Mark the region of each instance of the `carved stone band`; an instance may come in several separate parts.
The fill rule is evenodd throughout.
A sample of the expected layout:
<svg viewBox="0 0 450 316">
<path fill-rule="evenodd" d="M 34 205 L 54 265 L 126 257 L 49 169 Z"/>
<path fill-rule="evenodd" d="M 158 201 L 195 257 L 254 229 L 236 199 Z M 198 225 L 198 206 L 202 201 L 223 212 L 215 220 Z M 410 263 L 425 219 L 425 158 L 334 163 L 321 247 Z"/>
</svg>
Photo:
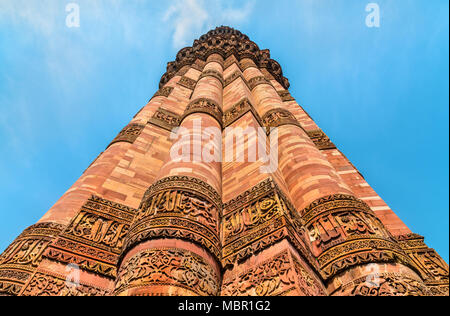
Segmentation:
<svg viewBox="0 0 450 316">
<path fill-rule="evenodd" d="M 122 264 L 115 286 L 115 295 L 120 295 L 126 291 L 133 290 L 144 287 L 165 287 L 180 288 L 178 295 L 183 295 L 215 296 L 219 294 L 220 288 L 220 278 L 215 271 L 214 268 L 201 257 L 194 253 L 183 249 L 164 248 L 162 249 L 151 249 L 140 252 L 132 257 Z M 166 294 L 174 291 L 165 290 Z M 130 291 L 128 294 L 134 295 Z"/>
<path fill-rule="evenodd" d="M 251 90 L 252 90 L 259 85 L 264 84 L 272 85 L 271 84 L 269 80 L 268 80 L 263 76 L 258 76 L 260 77 L 255 77 L 251 79 L 248 81 L 248 85 L 250 89 Z"/>
<path fill-rule="evenodd" d="M 122 248 L 125 238 L 128 234 L 129 228 L 136 214 L 136 210 L 131 208 L 93 195 L 82 207 L 78 213 L 67 227 L 49 247 L 44 254 L 44 257 L 52 260 L 69 264 L 77 264 L 81 269 L 92 272 L 111 278 L 116 277 L 116 267 Z"/>
<path fill-rule="evenodd" d="M 194 113 L 204 113 L 209 115 L 216 119 L 222 128 L 223 122 L 223 113 L 221 107 L 215 101 L 205 98 L 199 98 L 189 103 L 181 120 L 182 121 L 188 116 Z"/>
<path fill-rule="evenodd" d="M 383 274 L 378 274 L 372 278 L 370 277 L 363 277 L 353 281 L 343 286 L 337 291 L 331 294 L 337 296 L 430 296 L 431 294 L 430 290 L 424 285 L 420 279 L 412 275 L 410 277 L 403 274 L 389 273 L 381 273 Z"/>
<path fill-rule="evenodd" d="M 296 213 L 295 209 L 273 180 L 269 178 L 224 205 L 224 215 L 222 221 L 222 240 L 223 246 L 222 257 L 223 255 L 222 263 L 224 267 L 232 265 L 285 239 L 289 240 L 293 246 L 297 249 L 313 268 L 318 268 L 316 261 L 312 256 L 307 243 L 304 239 L 306 236 L 302 227 L 302 222 Z"/>
<path fill-rule="evenodd" d="M 397 262 L 415 268 L 412 262 L 406 255 L 397 242 L 376 216 L 366 203 L 352 196 L 338 194 L 318 199 L 302 211 L 301 215 L 310 239 L 312 253 L 317 257 L 323 278 L 328 279 L 346 269 L 356 265 L 387 262 Z"/>
<path fill-rule="evenodd" d="M 152 118 L 148 121 L 148 123 L 153 124 L 166 130 L 171 131 L 176 127 L 180 126 L 181 117 L 178 115 L 162 108 L 159 108 L 154 114 Z"/>
<path fill-rule="evenodd" d="M 215 70 L 210 69 L 208 70 L 203 71 L 201 75 L 200 76 L 198 81 L 199 81 L 203 78 L 208 77 L 213 77 L 220 81 L 221 85 L 224 86 L 224 82 L 223 77 L 221 73 Z"/>
<path fill-rule="evenodd" d="M 185 176 L 174 176 L 160 180 L 150 187 L 145 194 L 139 209 L 138 214 L 128 234 L 124 249 L 128 249 L 137 243 L 151 238 L 175 238 L 189 240 L 202 246 L 208 250 L 219 260 L 221 256 L 220 252 L 219 225 L 221 214 L 221 199 L 218 193 L 209 185 L 198 179 Z"/>
<path fill-rule="evenodd" d="M 179 85 L 189 89 L 193 91 L 197 83 L 197 81 L 188 77 L 184 76 L 182 76 L 180 80 L 178 82 Z"/>
<path fill-rule="evenodd" d="M 288 90 L 285 90 L 281 91 L 277 91 L 279 95 L 283 102 L 295 101 L 295 100 L 291 95 Z"/>
<path fill-rule="evenodd" d="M 0 257 L 0 296 L 5 295 L 19 295 L 27 281 L 29 280 L 42 260 L 45 249 L 58 234 L 64 229 L 64 225 L 48 222 L 46 223 L 39 223 L 29 227 L 8 247 Z"/>
<path fill-rule="evenodd" d="M 415 234 L 409 234 L 407 235 L 397 236 L 396 238 L 401 247 L 412 260 L 419 271 L 420 275 L 431 292 L 435 296 L 449 296 L 449 265 L 437 254 L 435 250 L 430 248 L 426 245 L 422 236 Z"/>
<path fill-rule="evenodd" d="M 322 130 L 316 130 L 312 131 L 308 131 L 307 133 L 318 149 L 321 150 L 336 149 L 336 147 Z"/>
<path fill-rule="evenodd" d="M 126 126 L 110 144 L 108 148 L 112 145 L 119 142 L 127 142 L 132 144 L 138 138 L 142 131 L 145 127 L 145 125 L 137 124 L 133 123 Z"/>
<path fill-rule="evenodd" d="M 274 128 L 279 127 L 285 125 L 293 125 L 299 127 L 303 129 L 302 127 L 294 116 L 290 111 L 281 108 L 277 108 L 277 109 L 270 110 L 263 115 L 262 120 L 269 133 L 270 132 L 270 128 Z"/>
<path fill-rule="evenodd" d="M 259 115 L 256 111 L 253 106 L 247 98 L 244 98 L 224 113 L 223 118 L 223 124 L 224 128 L 225 128 L 229 126 L 238 120 L 247 113 L 250 111 L 258 122 L 260 126 L 264 126 L 263 125 L 262 121 Z"/>
</svg>

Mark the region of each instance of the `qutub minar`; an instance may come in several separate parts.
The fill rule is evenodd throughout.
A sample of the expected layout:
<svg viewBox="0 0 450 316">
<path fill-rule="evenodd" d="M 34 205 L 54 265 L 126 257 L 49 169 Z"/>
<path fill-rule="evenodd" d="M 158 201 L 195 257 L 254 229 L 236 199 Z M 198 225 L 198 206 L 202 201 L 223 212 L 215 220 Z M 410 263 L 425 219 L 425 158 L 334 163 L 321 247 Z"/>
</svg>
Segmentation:
<svg viewBox="0 0 450 316">
<path fill-rule="evenodd" d="M 219 27 L 196 40 L 192 46 L 182 49 L 162 77 L 159 90 L 152 98 L 38 223 L 26 229 L 0 256 L 0 295 L 185 295 L 189 296 L 302 295 L 315 296 L 380 295 L 449 295 L 448 266 L 434 250 L 427 247 L 423 237 L 411 232 L 375 192 L 351 163 L 337 148 L 289 93 L 289 84 L 277 62 L 270 58 L 269 50 L 262 50 L 243 33 L 227 27 Z M 278 135 L 278 168 L 270 174 L 260 172 L 261 162 L 205 162 L 198 158 L 190 161 L 171 159 L 170 150 L 175 140 L 171 136 L 173 128 L 182 127 L 191 132 L 194 145 L 202 145 L 211 141 L 193 134 L 194 124 L 199 121 L 206 128 L 266 128 L 266 138 L 276 127 Z M 222 148 L 221 140 L 211 147 Z"/>
</svg>

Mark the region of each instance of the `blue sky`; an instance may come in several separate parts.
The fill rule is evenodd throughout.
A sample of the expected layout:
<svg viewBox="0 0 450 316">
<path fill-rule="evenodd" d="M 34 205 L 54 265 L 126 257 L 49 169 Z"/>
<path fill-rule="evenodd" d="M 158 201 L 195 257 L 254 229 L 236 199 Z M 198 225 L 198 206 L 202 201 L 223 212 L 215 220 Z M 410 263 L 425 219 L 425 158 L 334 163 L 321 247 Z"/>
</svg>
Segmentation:
<svg viewBox="0 0 450 316">
<path fill-rule="evenodd" d="M 91 162 L 155 92 L 167 62 L 173 60 L 177 51 L 210 29 L 222 24 L 232 26 L 247 34 L 262 48 L 269 48 L 291 82 L 291 93 L 361 172 L 380 195 L 413 231 L 426 236 L 427 243 L 441 254 L 448 263 L 449 251 L 449 89 L 449 4 L 447 0 L 371 0 L 279 0 L 276 5 L 267 0 L 242 1 L 194 0 L 177 1 L 109 0 L 0 0 L 0 252 L 24 229 L 37 221 L 76 180 Z M 376 2 L 381 10 L 381 28 L 367 28 L 365 7 L 370 2 Z M 68 28 L 65 24 L 66 16 L 65 7 L 71 1 L 80 6 L 80 28 Z"/>
</svg>

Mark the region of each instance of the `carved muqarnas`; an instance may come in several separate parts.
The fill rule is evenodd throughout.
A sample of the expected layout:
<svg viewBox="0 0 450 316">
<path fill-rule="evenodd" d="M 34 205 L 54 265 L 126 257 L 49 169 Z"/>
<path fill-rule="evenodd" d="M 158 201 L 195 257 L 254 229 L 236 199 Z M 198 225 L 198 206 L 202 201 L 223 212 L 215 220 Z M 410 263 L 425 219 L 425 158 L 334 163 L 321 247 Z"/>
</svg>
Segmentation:
<svg viewBox="0 0 450 316">
<path fill-rule="evenodd" d="M 186 295 L 213 296 L 218 295 L 220 287 L 220 279 L 213 267 L 209 264 L 201 257 L 189 251 L 178 249 L 153 249 L 140 252 L 132 257 L 121 265 L 115 287 L 115 294 L 119 295 L 125 291 L 136 288 L 155 286 L 164 287 L 175 287 L 182 290 L 177 295 Z M 166 289 L 165 293 L 173 292 Z"/>
<path fill-rule="evenodd" d="M 257 44 L 249 40 L 247 36 L 238 31 L 228 27 L 219 27 L 200 37 L 200 39 L 195 41 L 193 47 L 187 47 L 183 49 L 178 53 L 175 61 L 168 63 L 166 72 L 162 77 L 160 83 L 161 88 L 186 65 L 195 65 L 199 60 L 206 61 L 211 54 L 220 54 L 224 60 L 230 56 L 234 55 L 239 60 L 251 59 L 254 64 L 252 64 L 264 69 L 286 89 L 290 88 L 288 79 L 284 77 L 281 67 L 278 62 L 270 58 L 270 50 L 260 50 Z M 219 60 L 220 64 L 223 61 Z"/>
<path fill-rule="evenodd" d="M 150 187 L 144 196 L 136 219 L 131 228 L 124 249 L 128 249 L 135 244 L 142 241 L 158 237 L 178 238 L 188 240 L 198 244 L 210 251 L 216 258 L 220 258 L 219 221 L 221 210 L 221 199 L 218 193 L 210 186 L 204 182 L 195 178 L 178 176 L 161 179 Z"/>
<path fill-rule="evenodd" d="M 109 147 L 113 144 L 120 142 L 124 142 L 133 143 L 138 138 L 145 126 L 144 125 L 132 123 L 132 124 L 127 125 L 116 137 L 110 144 L 108 147 Z"/>
<path fill-rule="evenodd" d="M 44 256 L 52 260 L 69 264 L 76 264 L 82 269 L 111 278 L 116 277 L 116 265 L 123 246 L 124 240 L 129 230 L 130 225 L 136 213 L 135 209 L 94 196 L 92 196 L 81 209 L 69 225 L 51 246 L 45 252 Z"/>
</svg>

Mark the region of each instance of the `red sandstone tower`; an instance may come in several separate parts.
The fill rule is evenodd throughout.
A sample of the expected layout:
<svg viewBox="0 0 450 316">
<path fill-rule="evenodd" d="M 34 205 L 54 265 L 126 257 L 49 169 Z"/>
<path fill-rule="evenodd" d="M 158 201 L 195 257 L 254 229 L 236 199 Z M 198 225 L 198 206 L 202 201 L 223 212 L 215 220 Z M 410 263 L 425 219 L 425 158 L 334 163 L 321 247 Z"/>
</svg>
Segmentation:
<svg viewBox="0 0 450 316">
<path fill-rule="evenodd" d="M 41 220 L 23 232 L 0 257 L 0 295 L 192 295 L 196 296 L 291 295 L 449 295 L 448 266 L 435 251 L 426 246 L 423 237 L 413 234 L 373 190 L 358 171 L 334 145 L 289 93 L 289 84 L 277 62 L 271 59 L 269 50 L 262 50 L 245 35 L 229 27 L 220 27 L 208 33 L 178 53 L 176 61 L 169 63 L 160 83 L 160 89 Z M 264 127 L 266 139 L 277 133 L 277 168 L 270 173 L 261 172 L 262 162 L 249 161 L 249 144 L 256 136 L 251 133 L 244 138 L 245 147 L 234 146 L 234 156 L 245 158 L 220 161 L 205 161 L 193 149 L 186 160 L 175 160 L 170 153 L 174 145 L 173 128 L 184 128 L 188 148 L 209 146 L 211 151 L 229 154 L 225 137 L 207 139 L 195 131 L 199 121 L 203 129 L 215 130 L 240 129 L 244 131 Z"/>
</svg>

